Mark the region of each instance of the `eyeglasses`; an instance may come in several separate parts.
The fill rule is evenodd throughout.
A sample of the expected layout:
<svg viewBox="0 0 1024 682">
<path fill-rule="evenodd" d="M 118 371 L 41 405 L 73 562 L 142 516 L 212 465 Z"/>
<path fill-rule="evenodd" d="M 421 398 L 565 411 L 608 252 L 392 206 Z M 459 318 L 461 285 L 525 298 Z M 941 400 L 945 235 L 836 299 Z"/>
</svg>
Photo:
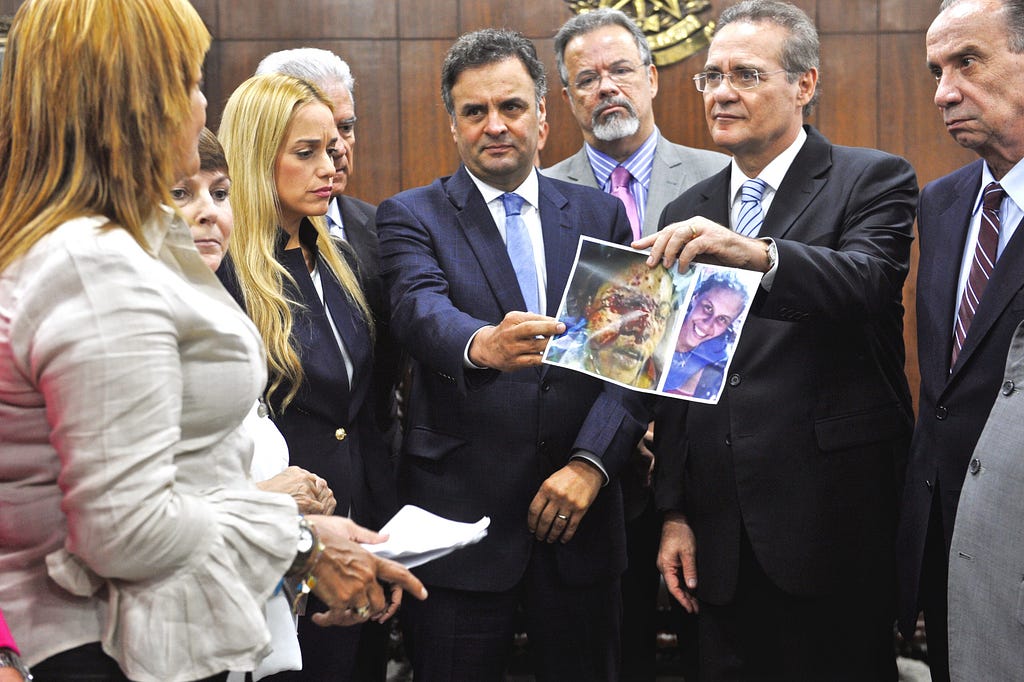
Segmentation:
<svg viewBox="0 0 1024 682">
<path fill-rule="evenodd" d="M 358 120 L 356 116 L 355 116 L 341 120 L 337 125 L 338 132 L 343 136 L 349 136 L 354 133 L 355 124 Z"/>
<path fill-rule="evenodd" d="M 617 85 L 625 85 L 633 83 L 639 71 L 643 69 L 645 65 L 618 64 L 603 74 L 593 71 L 584 71 L 579 74 L 572 85 L 579 92 L 589 93 L 597 89 L 605 76 Z"/>
<path fill-rule="evenodd" d="M 702 93 L 716 90 L 726 79 L 735 90 L 749 90 L 758 87 L 762 76 L 786 72 L 785 68 L 768 72 L 760 72 L 755 69 L 739 69 L 728 72 L 708 71 L 692 76 L 697 90 Z"/>
</svg>

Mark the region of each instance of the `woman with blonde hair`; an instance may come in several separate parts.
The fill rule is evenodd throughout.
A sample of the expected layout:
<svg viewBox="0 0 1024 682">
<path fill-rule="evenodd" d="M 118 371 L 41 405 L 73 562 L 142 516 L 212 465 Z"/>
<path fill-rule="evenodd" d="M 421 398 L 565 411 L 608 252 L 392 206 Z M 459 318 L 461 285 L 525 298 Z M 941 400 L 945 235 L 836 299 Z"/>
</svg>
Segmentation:
<svg viewBox="0 0 1024 682">
<path fill-rule="evenodd" d="M 218 273 L 252 318 L 266 345 L 269 377 L 265 395 L 275 422 L 287 441 L 292 463 L 325 478 L 336 498 L 336 512 L 369 527 L 379 527 L 397 508 L 388 454 L 374 418 L 370 390 L 373 365 L 373 319 L 360 286 L 355 258 L 343 243 L 330 237 L 325 220 L 335 172 L 333 158 L 340 146 L 329 99 L 311 83 L 290 76 L 271 74 L 251 77 L 232 94 L 225 107 L 219 133 L 233 177 L 232 204 L 236 224 L 229 258 Z M 298 679 L 351 680 L 361 628 L 325 632 L 300 618 L 299 633 L 305 672 Z M 402 589 L 393 587 L 389 607 L 378 612 L 373 619 L 382 623 L 398 608 Z"/>
<path fill-rule="evenodd" d="M 386 599 L 376 577 L 401 582 L 422 598 L 422 586 L 403 567 L 374 558 L 352 540 L 378 537 L 334 516 L 300 517 L 290 496 L 257 490 L 245 474 L 253 446 L 239 425 L 264 385 L 265 369 L 259 335 L 199 257 L 187 226 L 169 207 L 171 182 L 198 169 L 197 139 L 204 123 L 206 102 L 198 86 L 210 35 L 187 0 L 26 0 L 12 22 L 0 84 L 0 509 L 0 606 L 28 662 L 42 680 L 135 680 L 169 682 L 223 677 L 227 669 L 252 669 L 270 648 L 263 606 L 287 572 L 333 607 L 321 621 L 348 622 L 384 608 Z"/>
</svg>

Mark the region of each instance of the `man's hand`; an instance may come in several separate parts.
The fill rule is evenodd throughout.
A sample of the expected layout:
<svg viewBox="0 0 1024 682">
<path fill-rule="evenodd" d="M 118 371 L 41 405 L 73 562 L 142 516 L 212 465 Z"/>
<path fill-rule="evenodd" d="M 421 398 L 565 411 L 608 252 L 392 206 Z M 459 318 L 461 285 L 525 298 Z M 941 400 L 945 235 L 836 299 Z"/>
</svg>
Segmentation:
<svg viewBox="0 0 1024 682">
<path fill-rule="evenodd" d="M 709 263 L 764 272 L 770 270 L 765 241 L 743 236 L 723 226 L 701 217 L 696 217 L 666 226 L 656 233 L 632 242 L 632 247 L 639 250 L 651 248 L 647 264 L 652 267 L 660 262 L 668 269 L 678 260 L 680 273 L 694 260 Z"/>
<path fill-rule="evenodd" d="M 580 522 L 599 492 L 604 480 L 602 473 L 593 466 L 577 458 L 569 462 L 544 481 L 530 505 L 528 516 L 528 527 L 538 540 L 552 543 L 559 539 L 563 544 L 571 540 Z"/>
<path fill-rule="evenodd" d="M 313 592 L 328 605 L 330 611 L 314 614 L 311 619 L 318 625 L 352 625 L 364 622 L 372 617 L 381 622 L 394 613 L 400 603 L 403 589 L 419 600 L 426 599 L 427 593 L 421 582 L 407 569 L 396 562 L 380 558 L 366 551 L 357 543 L 364 542 L 382 542 L 386 537 L 357 525 L 345 518 L 333 516 L 306 516 L 307 520 L 315 527 L 319 540 L 326 546 L 312 570 L 316 581 Z M 390 602 L 381 583 L 390 583 Z"/>
<path fill-rule="evenodd" d="M 697 586 L 696 547 L 695 536 L 683 515 L 677 512 L 669 512 L 665 517 L 662 528 L 661 540 L 657 560 L 657 566 L 665 580 L 669 593 L 690 613 L 698 612 L 698 602 L 693 593 Z"/>
<path fill-rule="evenodd" d="M 549 338 L 565 331 L 565 325 L 554 318 L 532 313 L 512 311 L 508 313 L 497 326 L 488 326 L 479 330 L 472 340 L 469 350 L 469 358 L 472 363 L 480 367 L 486 367 L 502 371 L 510 371 L 540 365 L 541 356 Z"/>
<path fill-rule="evenodd" d="M 283 471 L 271 478 L 256 484 L 261 490 L 288 494 L 296 501 L 300 514 L 311 514 L 332 515 L 336 506 L 336 501 L 331 490 L 324 479 L 308 471 L 296 466 L 289 466 Z"/>
</svg>

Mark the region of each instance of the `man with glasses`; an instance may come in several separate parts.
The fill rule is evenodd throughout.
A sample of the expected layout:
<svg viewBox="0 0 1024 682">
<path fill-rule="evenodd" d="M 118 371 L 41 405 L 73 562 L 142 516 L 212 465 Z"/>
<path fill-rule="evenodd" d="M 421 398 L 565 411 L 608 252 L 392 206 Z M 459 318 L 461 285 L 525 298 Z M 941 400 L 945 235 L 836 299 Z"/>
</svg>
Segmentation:
<svg viewBox="0 0 1024 682">
<path fill-rule="evenodd" d="M 917 183 L 907 161 L 878 151 L 833 145 L 803 121 L 817 95 L 820 45 L 810 18 L 791 4 L 766 0 L 746 0 L 723 11 L 702 72 L 695 79 L 714 141 L 735 155 L 729 168 L 690 189 L 665 208 L 662 232 L 633 244 L 652 248 L 650 262 L 687 264 L 695 258 L 764 272 L 717 406 L 663 399 L 656 412 L 656 501 L 666 513 L 658 561 L 671 593 L 688 609 L 697 610 L 702 680 L 897 680 L 893 636 L 897 470 L 905 460 L 913 418 L 904 368 L 901 292 L 908 271 Z"/>
<path fill-rule="evenodd" d="M 619 197 L 625 203 L 635 238 L 654 233 L 665 205 L 695 183 L 724 168 L 730 159 L 723 154 L 674 144 L 662 136 L 655 123 L 653 101 L 658 91 L 658 73 L 645 37 L 632 19 L 617 9 L 599 9 L 572 17 L 559 29 L 554 41 L 557 68 L 562 84 L 562 93 L 579 125 L 585 143 L 577 153 L 544 171 L 548 176 L 600 189 Z M 623 679 L 654 680 L 656 636 L 655 617 L 659 578 L 655 564 L 661 522 L 654 508 L 649 476 L 655 462 L 647 444 L 641 441 L 631 465 L 622 474 L 626 506 L 629 565 L 623 576 Z M 653 439 L 653 423 L 644 441 Z M 680 630 L 680 641 L 687 638 Z"/>
</svg>

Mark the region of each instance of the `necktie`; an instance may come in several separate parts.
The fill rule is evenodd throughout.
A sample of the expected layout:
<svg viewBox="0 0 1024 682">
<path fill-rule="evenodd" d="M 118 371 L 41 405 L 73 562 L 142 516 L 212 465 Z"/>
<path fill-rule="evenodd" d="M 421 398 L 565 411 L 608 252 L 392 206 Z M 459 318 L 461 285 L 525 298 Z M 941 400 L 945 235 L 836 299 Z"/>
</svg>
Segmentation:
<svg viewBox="0 0 1024 682">
<path fill-rule="evenodd" d="M 632 230 L 634 239 L 639 239 L 641 236 L 641 228 L 637 206 L 634 198 L 629 188 L 630 181 L 632 177 L 631 173 L 624 167 L 620 165 L 615 168 L 611 175 L 611 189 L 610 194 L 620 199 L 625 206 L 627 214 Z"/>
<path fill-rule="evenodd" d="M 763 194 L 767 186 L 766 182 L 760 179 L 746 180 L 741 187 L 741 204 L 737 226 L 735 232 L 750 237 L 756 237 L 762 227 L 764 216 L 761 204 Z"/>
<path fill-rule="evenodd" d="M 982 217 L 974 256 L 966 285 L 960 301 L 954 333 L 951 367 L 955 364 L 978 306 L 981 300 L 997 259 L 997 254 L 1000 226 L 1000 208 L 1005 192 L 998 183 L 994 182 L 986 186 L 983 194 Z"/>
<path fill-rule="evenodd" d="M 515 271 L 528 312 L 542 312 L 538 302 L 538 284 L 536 268 L 531 240 L 521 214 L 524 198 L 514 193 L 506 193 L 501 196 L 505 212 L 506 244 L 509 256 Z"/>
<path fill-rule="evenodd" d="M 330 214 L 326 215 L 329 231 L 329 233 L 342 239 L 347 241 L 347 237 L 343 226 L 338 223 L 332 218 Z"/>
</svg>

